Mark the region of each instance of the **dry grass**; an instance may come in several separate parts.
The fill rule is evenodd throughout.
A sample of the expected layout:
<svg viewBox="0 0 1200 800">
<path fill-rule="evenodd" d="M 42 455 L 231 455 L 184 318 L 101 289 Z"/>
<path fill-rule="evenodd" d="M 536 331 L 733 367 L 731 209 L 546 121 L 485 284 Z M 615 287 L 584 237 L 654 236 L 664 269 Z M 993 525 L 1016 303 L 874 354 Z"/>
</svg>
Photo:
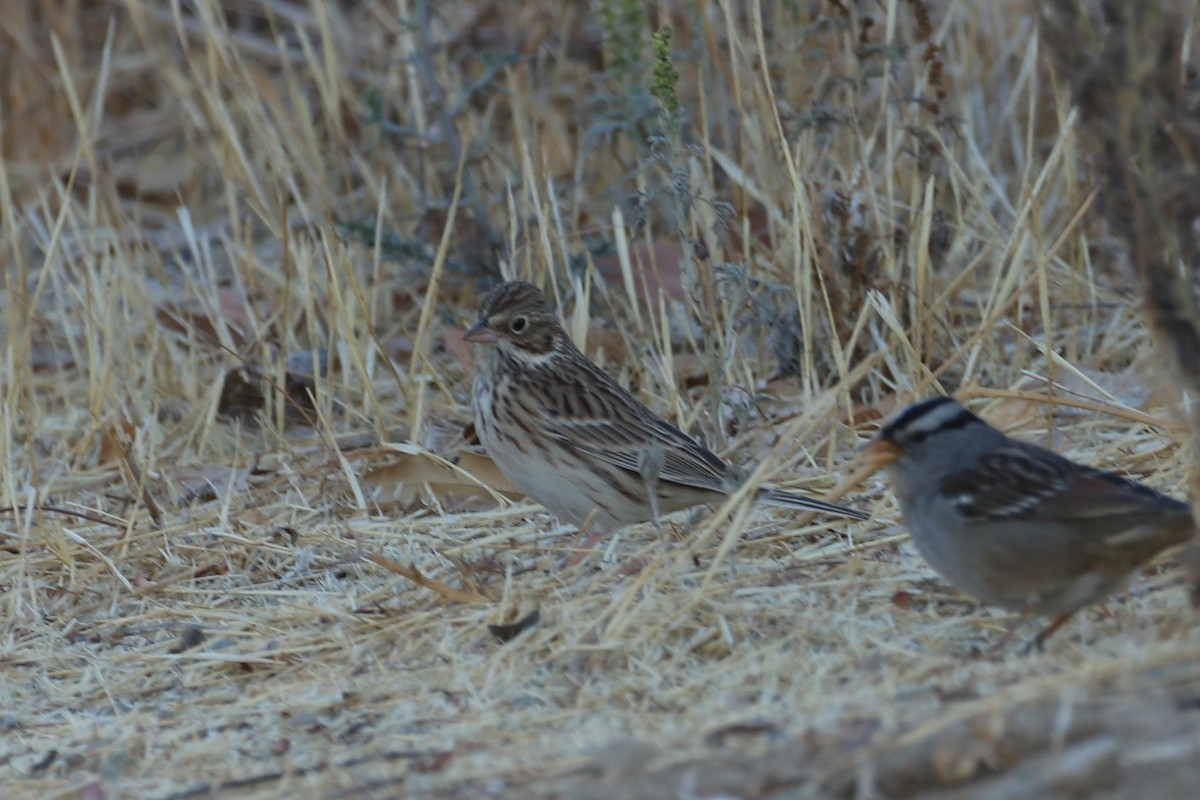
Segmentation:
<svg viewBox="0 0 1200 800">
<path fill-rule="evenodd" d="M 483 3 L 104 2 L 25 0 L 0 11 L 0 244 L 4 266 L 0 507 L 0 582 L 4 597 L 0 782 L 8 797 L 387 796 L 735 797 L 866 796 L 1066 796 L 1073 792 L 1161 798 L 1196 782 L 1200 644 L 1181 571 L 1164 562 L 1107 607 L 1085 613 L 1038 655 L 977 656 L 1010 621 L 937 584 L 904 537 L 893 501 L 877 478 L 853 488 L 856 449 L 895 404 L 938 389 L 956 391 L 1002 427 L 1179 495 L 1187 481 L 1187 428 L 1143 324 L 1063 87 L 1040 59 L 1029 9 L 1018 3 L 755 4 L 656 3 L 644 20 L 615 4 Z M 822 523 L 737 503 L 676 522 L 667 554 L 650 525 L 629 529 L 580 565 L 558 566 L 579 540 L 535 506 L 477 486 L 451 463 L 491 478 L 460 432 L 469 419 L 467 370 L 451 329 L 469 320 L 480 289 L 500 273 L 537 279 L 560 299 L 573 333 L 602 343 L 606 364 L 654 407 L 740 461 L 764 464 L 757 477 L 823 494 L 847 492 L 874 515 L 871 523 Z M 648 22 L 673 24 L 679 117 L 655 111 Z M 639 252 L 662 257 L 655 285 L 683 284 L 673 297 L 641 303 Z M 503 645 L 488 630 L 537 608 L 541 621 Z M 634 21 L 601 35 L 600 6 Z M 317 351 L 329 368 L 302 376 Z"/>
</svg>

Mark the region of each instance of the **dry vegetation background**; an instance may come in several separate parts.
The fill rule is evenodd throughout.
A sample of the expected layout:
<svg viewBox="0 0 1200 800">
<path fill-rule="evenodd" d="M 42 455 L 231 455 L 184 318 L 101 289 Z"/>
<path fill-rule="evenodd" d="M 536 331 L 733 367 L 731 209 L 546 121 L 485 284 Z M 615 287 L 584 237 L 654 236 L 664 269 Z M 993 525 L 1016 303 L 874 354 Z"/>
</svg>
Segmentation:
<svg viewBox="0 0 1200 800">
<path fill-rule="evenodd" d="M 1116 39 L 1098 4 L 1060 2 L 1051 33 L 1039 40 L 1036 3 L 983 0 L 880 2 L 381 2 L 17 0 L 0 9 L 0 258 L 3 264 L 0 574 L 0 783 L 5 797 L 985 797 L 1184 797 L 1200 783 L 1200 642 L 1183 569 L 1167 558 L 1102 610 L 1087 610 L 1037 654 L 980 655 L 1012 622 L 939 584 L 913 551 L 880 478 L 851 488 L 855 450 L 897 404 L 939 389 L 957 391 L 998 426 L 1183 496 L 1188 482 L 1189 423 L 1140 315 L 1138 252 L 1195 254 L 1154 243 L 1193 224 L 1194 138 L 1192 84 L 1195 4 L 1174 4 L 1118 56 L 1090 62 Z M 736 504 L 674 519 L 665 555 L 652 526 L 630 528 L 589 558 L 572 553 L 578 537 L 508 489 L 469 437 L 469 356 L 456 335 L 501 269 L 549 287 L 580 341 L 654 408 L 774 483 L 850 498 L 874 514 L 871 523 L 826 523 Z M 1167 112 L 1153 161 L 1124 159 L 1129 125 Z M 1162 92 L 1131 82 L 1114 104 L 1098 62 L 1160 78 Z M 1166 258 L 1164 293 L 1184 320 L 1194 284 Z M 1131 190 L 1122 201 L 1103 186 L 1129 164 Z"/>
</svg>

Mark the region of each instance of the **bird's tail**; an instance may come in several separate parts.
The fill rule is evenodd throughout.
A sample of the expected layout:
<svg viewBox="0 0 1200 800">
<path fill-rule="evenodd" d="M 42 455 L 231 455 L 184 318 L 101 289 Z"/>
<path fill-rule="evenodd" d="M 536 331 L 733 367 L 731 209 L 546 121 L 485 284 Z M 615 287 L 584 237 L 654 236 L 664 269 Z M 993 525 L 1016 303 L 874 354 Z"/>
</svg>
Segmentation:
<svg viewBox="0 0 1200 800">
<path fill-rule="evenodd" d="M 836 516 L 861 520 L 869 519 L 869 515 L 857 510 L 812 498 L 799 494 L 782 490 L 769 488 L 763 488 L 758 491 L 757 500 L 766 504 L 782 507 L 818 512 Z"/>
</svg>

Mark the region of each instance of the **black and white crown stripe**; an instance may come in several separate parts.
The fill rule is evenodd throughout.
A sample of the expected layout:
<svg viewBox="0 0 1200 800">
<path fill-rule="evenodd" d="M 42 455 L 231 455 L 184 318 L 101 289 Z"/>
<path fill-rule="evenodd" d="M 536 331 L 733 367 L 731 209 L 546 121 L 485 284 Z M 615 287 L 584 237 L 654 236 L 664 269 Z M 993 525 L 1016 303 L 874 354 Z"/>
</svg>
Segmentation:
<svg viewBox="0 0 1200 800">
<path fill-rule="evenodd" d="M 922 441 L 934 433 L 963 427 L 974 422 L 985 423 L 951 397 L 936 397 L 912 405 L 882 428 L 880 436 L 883 440 L 899 445 L 903 445 Z"/>
</svg>

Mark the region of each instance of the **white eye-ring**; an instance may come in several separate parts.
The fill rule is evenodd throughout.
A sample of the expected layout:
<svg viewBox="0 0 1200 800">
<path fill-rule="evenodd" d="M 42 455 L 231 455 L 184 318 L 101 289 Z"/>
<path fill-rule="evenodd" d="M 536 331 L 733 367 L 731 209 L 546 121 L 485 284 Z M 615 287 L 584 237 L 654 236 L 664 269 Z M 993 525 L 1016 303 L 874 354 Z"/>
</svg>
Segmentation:
<svg viewBox="0 0 1200 800">
<path fill-rule="evenodd" d="M 511 321 L 509 326 L 511 331 L 516 334 L 522 333 L 528 327 L 528 319 L 524 316 L 516 316 Z"/>
</svg>

